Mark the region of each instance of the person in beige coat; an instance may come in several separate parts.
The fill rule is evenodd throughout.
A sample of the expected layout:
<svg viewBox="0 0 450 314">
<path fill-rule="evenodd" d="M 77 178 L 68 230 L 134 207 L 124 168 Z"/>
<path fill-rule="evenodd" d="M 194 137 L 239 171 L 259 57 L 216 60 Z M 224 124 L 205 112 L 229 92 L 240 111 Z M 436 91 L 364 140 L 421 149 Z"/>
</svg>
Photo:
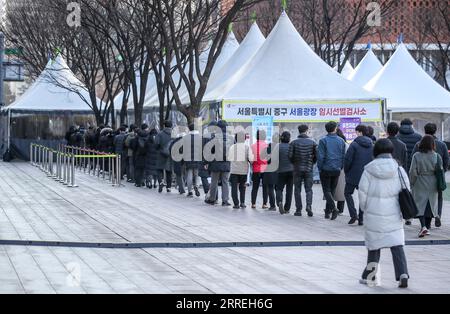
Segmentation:
<svg viewBox="0 0 450 314">
<path fill-rule="evenodd" d="M 236 143 L 230 147 L 228 154 L 228 159 L 231 163 L 230 182 L 231 183 L 232 197 L 234 205 L 233 209 L 238 209 L 240 208 L 245 209 L 246 207 L 245 201 L 246 191 L 246 186 L 250 165 L 253 159 L 252 154 L 250 147 L 246 143 L 246 138 L 245 133 L 241 132 L 236 134 Z"/>
</svg>

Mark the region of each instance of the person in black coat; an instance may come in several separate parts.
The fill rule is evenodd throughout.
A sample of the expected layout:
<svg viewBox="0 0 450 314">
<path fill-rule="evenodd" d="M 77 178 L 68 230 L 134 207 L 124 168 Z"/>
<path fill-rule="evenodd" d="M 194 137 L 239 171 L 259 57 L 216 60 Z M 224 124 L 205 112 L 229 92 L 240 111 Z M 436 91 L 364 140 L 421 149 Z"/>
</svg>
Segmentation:
<svg viewBox="0 0 450 314">
<path fill-rule="evenodd" d="M 276 150 L 278 152 L 279 160 L 278 176 L 277 180 L 276 191 L 276 198 L 280 213 L 282 215 L 290 212 L 292 202 L 293 194 L 293 166 L 289 158 L 289 150 L 291 138 L 291 134 L 288 132 L 284 132 L 281 137 L 281 142 L 278 146 Z M 283 205 L 283 193 L 286 188 L 286 196 L 284 206 Z"/>
<path fill-rule="evenodd" d="M 316 142 L 308 136 L 309 127 L 306 125 L 300 125 L 298 129 L 300 134 L 298 138 L 290 144 L 288 157 L 293 165 L 293 176 L 295 191 L 294 190 L 296 206 L 296 216 L 302 216 L 302 212 L 303 208 L 301 192 L 302 190 L 302 185 L 304 185 L 306 194 L 306 210 L 309 217 L 313 217 L 313 212 L 312 208 L 313 202 L 313 192 L 314 176 L 313 174 L 314 166 L 317 162 L 318 158 L 318 146 Z"/>
<path fill-rule="evenodd" d="M 121 164 L 121 180 L 123 180 L 123 177 L 126 171 L 127 153 L 125 147 L 125 140 L 127 136 L 126 132 L 126 128 L 127 127 L 123 126 L 118 129 L 118 133 L 115 135 L 113 143 L 114 145 L 114 153 L 121 156 L 121 161 L 120 159 Z"/>
<path fill-rule="evenodd" d="M 137 137 L 133 141 L 132 145 L 135 159 L 135 184 L 136 187 L 140 187 L 144 186 L 144 181 L 146 161 L 146 155 L 147 153 L 146 149 L 146 145 L 149 136 L 148 127 L 146 124 L 143 124 L 141 128 L 137 133 Z"/>
<path fill-rule="evenodd" d="M 408 156 L 408 161 L 405 169 L 407 173 L 409 172 L 411 165 L 413 154 L 414 148 L 418 142 L 419 143 L 422 139 L 422 135 L 421 135 L 414 131 L 413 122 L 409 119 L 405 119 L 401 122 L 401 126 L 399 132 L 398 139 L 402 141 L 407 146 Z"/>
<path fill-rule="evenodd" d="M 173 173 L 176 177 L 176 184 L 178 188 L 178 191 L 180 195 L 184 195 L 186 193 L 185 188 L 185 166 L 184 162 L 182 158 L 179 159 L 181 160 L 174 160 L 171 155 L 171 164 L 173 168 Z M 170 149 L 171 153 L 174 149 L 174 146 L 179 146 L 180 141 L 182 141 L 185 134 L 180 134 L 179 136 L 170 143 Z M 179 148 L 178 154 L 182 157 L 183 152 L 182 148 Z"/>
<path fill-rule="evenodd" d="M 388 139 L 393 143 L 394 149 L 393 157 L 399 164 L 399 165 L 405 169 L 407 168 L 408 160 L 408 153 L 406 144 L 401 141 L 397 136 L 399 132 L 400 127 L 399 126 L 396 122 L 390 122 L 387 128 Z"/>
<path fill-rule="evenodd" d="M 437 125 L 433 123 L 428 123 L 424 128 L 425 134 L 431 136 L 435 139 L 435 143 L 436 151 L 441 157 L 443 162 L 443 166 L 444 172 L 447 172 L 449 168 L 449 153 L 447 145 L 443 142 L 437 139 L 436 135 L 437 131 Z M 442 191 L 438 191 L 438 215 L 435 219 L 435 225 L 438 229 L 442 226 L 441 217 L 442 219 L 443 203 L 443 195 Z M 413 151 L 413 155 L 419 151 L 419 142 L 415 147 Z"/>
<path fill-rule="evenodd" d="M 165 127 L 155 138 L 155 143 L 158 151 L 157 162 L 158 177 L 159 187 L 159 193 L 162 193 L 165 185 L 169 194 L 171 192 L 172 182 L 172 168 L 170 154 L 170 147 L 173 143 L 172 136 L 172 131 L 173 125 L 171 121 L 165 121 Z M 164 174 L 166 178 L 164 185 Z"/>
<path fill-rule="evenodd" d="M 373 161 L 373 143 L 372 139 L 368 137 L 368 129 L 365 125 L 360 125 L 355 129 L 358 136 L 350 146 L 345 156 L 344 169 L 346 176 L 345 197 L 351 218 L 349 224 L 351 225 L 358 221 L 360 226 L 363 226 L 364 219 L 363 212 L 359 209 L 359 217 L 356 209 L 352 195 L 357 190 L 366 165 L 367 165 Z"/>
<path fill-rule="evenodd" d="M 278 182 L 278 169 L 271 169 L 272 162 L 272 158 L 273 158 L 272 153 L 275 154 L 277 153 L 275 149 L 274 144 L 279 142 L 278 139 L 279 135 L 275 134 L 272 139 L 272 143 L 269 143 L 267 150 L 268 156 L 272 157 L 268 160 L 268 169 L 264 172 L 263 177 L 263 185 L 268 194 L 263 195 L 263 204 L 270 204 L 269 211 L 276 211 L 276 204 L 275 187 Z"/>
<path fill-rule="evenodd" d="M 157 157 L 158 153 L 156 144 L 155 143 L 155 138 L 158 133 L 155 129 L 151 129 L 148 139 L 145 145 L 146 155 L 145 170 L 146 186 L 150 189 L 155 188 L 156 190 L 157 186 L 158 175 L 157 168 Z"/>
</svg>

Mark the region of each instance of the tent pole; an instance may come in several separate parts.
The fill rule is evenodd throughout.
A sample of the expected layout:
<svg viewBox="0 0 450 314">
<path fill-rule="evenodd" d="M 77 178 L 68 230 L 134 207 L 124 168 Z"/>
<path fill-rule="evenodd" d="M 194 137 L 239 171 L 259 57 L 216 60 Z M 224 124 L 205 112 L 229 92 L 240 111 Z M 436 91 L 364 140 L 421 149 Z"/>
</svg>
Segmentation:
<svg viewBox="0 0 450 314">
<path fill-rule="evenodd" d="M 441 140 L 444 141 L 445 133 L 444 129 L 445 127 L 445 114 L 441 114 Z"/>
</svg>

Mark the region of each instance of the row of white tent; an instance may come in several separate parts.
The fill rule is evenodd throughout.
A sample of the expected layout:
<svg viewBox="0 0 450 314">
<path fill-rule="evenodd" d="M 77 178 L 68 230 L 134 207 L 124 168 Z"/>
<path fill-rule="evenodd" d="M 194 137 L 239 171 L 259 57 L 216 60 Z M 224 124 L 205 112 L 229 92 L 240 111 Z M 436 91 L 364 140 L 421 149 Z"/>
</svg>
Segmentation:
<svg viewBox="0 0 450 314">
<path fill-rule="evenodd" d="M 395 53 L 383 67 L 371 49 L 355 70 L 350 70 L 347 65 L 343 72 L 348 71 L 348 80 L 336 72 L 321 59 L 300 36 L 286 13 L 283 14 L 266 40 L 255 22 L 240 45 L 231 31 L 213 70 L 204 99 L 205 103 L 229 101 L 328 101 L 362 101 L 386 99 L 388 110 L 392 112 L 417 112 L 450 113 L 450 94 L 427 74 L 412 57 L 404 44 L 400 44 Z M 70 70 L 63 58 L 59 55 L 55 60 L 50 62 L 41 75 L 21 98 L 5 109 L 32 111 L 87 111 L 91 109 L 84 100 L 89 100 L 89 95 L 86 89 Z M 145 107 L 159 107 L 159 100 L 156 92 L 154 75 L 151 73 L 145 98 Z M 186 104 L 190 103 L 185 86 L 181 86 L 179 93 Z M 200 58 L 203 70 L 210 51 L 207 49 Z M 61 86 L 65 84 L 77 85 L 77 93 L 71 92 Z M 119 95 L 114 103 L 120 109 L 123 95 Z M 58 77 L 58 85 L 53 84 L 55 73 Z"/>
</svg>

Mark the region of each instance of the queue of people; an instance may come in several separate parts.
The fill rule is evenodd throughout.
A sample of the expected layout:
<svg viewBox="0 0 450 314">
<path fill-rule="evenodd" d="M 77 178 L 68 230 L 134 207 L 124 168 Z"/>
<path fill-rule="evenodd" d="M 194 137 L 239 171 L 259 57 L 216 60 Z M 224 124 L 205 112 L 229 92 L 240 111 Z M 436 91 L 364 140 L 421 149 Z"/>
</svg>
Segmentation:
<svg viewBox="0 0 450 314">
<path fill-rule="evenodd" d="M 263 209 L 288 214 L 295 205 L 295 216 L 302 217 L 304 209 L 308 217 L 314 217 L 313 199 L 314 167 L 318 167 L 325 203 L 324 218 L 333 221 L 343 214 L 346 204 L 350 218 L 349 225 L 364 226 L 365 211 L 360 200 L 358 209 L 355 204 L 354 193 L 361 188 L 361 181 L 370 164 L 376 159 L 374 149 L 377 142 L 372 128 L 364 125 L 356 126 L 357 138 L 349 144 L 336 122 L 328 122 L 325 127 L 327 134 L 318 143 L 308 136 L 309 130 L 307 125 L 299 125 L 297 138 L 293 139 L 291 132 L 284 132 L 269 141 L 265 130 L 257 130 L 254 144 L 249 142 L 249 135 L 242 131 L 232 135 L 227 132 L 228 125 L 225 121 L 211 122 L 203 135 L 190 124 L 188 133 L 174 136 L 172 121 L 166 121 L 162 131 L 152 130 L 145 123 L 140 127 L 123 125 L 115 132 L 109 127 L 82 129 L 71 128 L 65 137 L 71 146 L 84 146 L 101 151 L 122 155 L 122 176 L 137 187 L 145 187 L 171 193 L 173 187 L 190 198 L 200 197 L 200 186 L 205 194 L 205 202 L 210 205 L 232 206 L 236 209 L 247 209 L 246 191 L 251 177 L 251 208 L 256 210 L 258 197 L 262 188 Z M 391 123 L 387 126 L 387 139 L 393 146 L 391 157 L 406 172 L 412 193 L 419 209 L 419 219 L 421 226 L 419 237 L 429 236 L 433 218 L 437 228 L 441 227 L 443 201 L 442 190 L 437 187 L 436 171 L 440 169 L 444 172 L 449 168 L 449 154 L 446 144 L 436 139 L 437 128 L 435 124 L 427 124 L 424 130 L 426 135 L 423 137 L 415 131 L 410 120 L 406 119 L 401 124 Z M 182 157 L 174 160 L 173 152 L 177 150 Z M 206 158 L 204 151 L 209 151 L 214 158 Z M 409 226 L 412 221 L 405 221 Z"/>
</svg>

